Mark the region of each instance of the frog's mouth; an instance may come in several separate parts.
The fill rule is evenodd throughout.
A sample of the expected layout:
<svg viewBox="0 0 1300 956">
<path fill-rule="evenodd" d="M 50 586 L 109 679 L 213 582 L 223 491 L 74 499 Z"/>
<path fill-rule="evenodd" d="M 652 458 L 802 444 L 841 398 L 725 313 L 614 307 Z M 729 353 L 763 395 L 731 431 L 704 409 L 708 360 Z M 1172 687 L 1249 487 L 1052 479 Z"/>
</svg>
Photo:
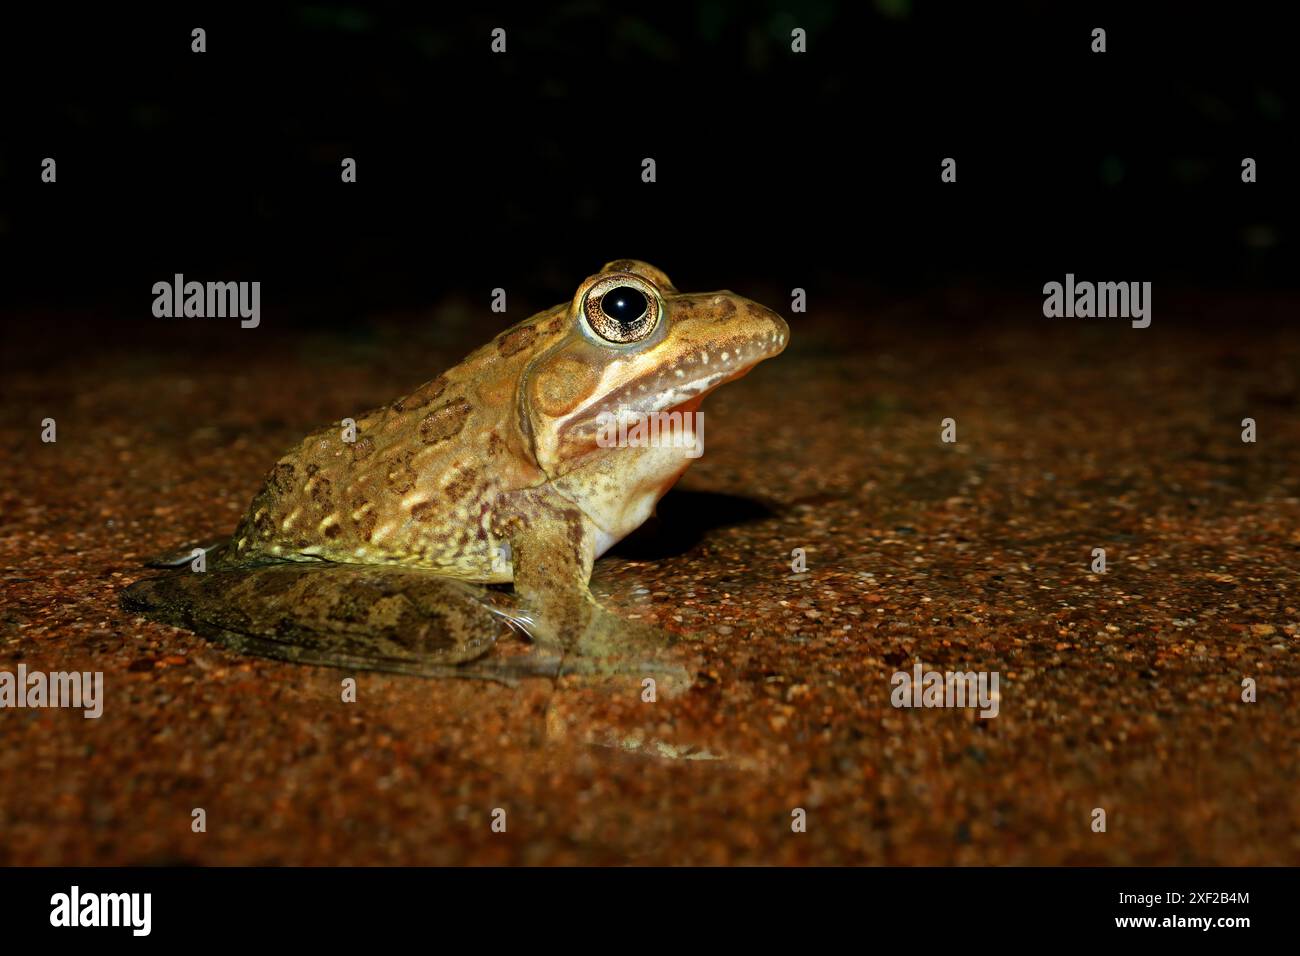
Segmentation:
<svg viewBox="0 0 1300 956">
<path fill-rule="evenodd" d="M 710 393 L 748 374 L 757 362 L 751 362 L 736 368 L 723 368 L 693 381 L 667 376 L 662 372 L 636 378 L 577 412 L 560 431 L 563 437 L 578 440 L 590 434 L 591 438 L 613 415 L 615 419 L 641 419 L 664 412 L 695 412 Z"/>
<path fill-rule="evenodd" d="M 679 412 L 683 419 L 699 410 L 704 398 L 723 385 L 743 377 L 768 355 L 738 352 L 724 360 L 719 357 L 707 364 L 698 361 L 688 366 L 697 375 L 689 379 L 680 365 L 634 378 L 577 411 L 557 429 L 557 438 L 571 450 L 578 446 L 598 447 L 600 437 L 609 433 L 611 426 L 625 429 L 631 424 L 657 415 L 674 416 Z"/>
</svg>

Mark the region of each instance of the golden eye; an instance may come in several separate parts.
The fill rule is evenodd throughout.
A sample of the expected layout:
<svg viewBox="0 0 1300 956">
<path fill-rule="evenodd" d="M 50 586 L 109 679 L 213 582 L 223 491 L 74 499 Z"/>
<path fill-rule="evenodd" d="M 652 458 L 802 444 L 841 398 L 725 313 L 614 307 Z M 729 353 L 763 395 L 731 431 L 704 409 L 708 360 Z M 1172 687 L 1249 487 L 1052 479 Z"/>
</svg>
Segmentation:
<svg viewBox="0 0 1300 956">
<path fill-rule="evenodd" d="M 627 344 L 642 341 L 652 333 L 658 324 L 661 311 L 659 295 L 653 287 L 638 278 L 628 275 L 607 277 L 591 287 L 584 298 L 583 309 L 587 323 L 593 332 L 603 340 L 616 344 Z"/>
</svg>

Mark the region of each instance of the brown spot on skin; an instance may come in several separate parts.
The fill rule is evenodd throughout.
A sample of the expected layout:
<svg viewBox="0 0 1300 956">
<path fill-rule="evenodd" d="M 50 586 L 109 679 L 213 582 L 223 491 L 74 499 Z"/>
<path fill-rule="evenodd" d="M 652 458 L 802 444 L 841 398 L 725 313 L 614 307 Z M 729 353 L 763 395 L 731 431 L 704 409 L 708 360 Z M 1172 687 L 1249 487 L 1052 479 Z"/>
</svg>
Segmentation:
<svg viewBox="0 0 1300 956">
<path fill-rule="evenodd" d="M 320 470 L 319 466 L 315 463 L 311 463 L 306 466 L 306 473 L 309 478 L 315 476 Z"/>
<path fill-rule="evenodd" d="M 292 489 L 295 475 L 295 470 L 292 464 L 285 462 L 280 462 L 272 469 L 267 479 L 267 484 L 270 490 L 277 496 L 283 495 Z"/>
<path fill-rule="evenodd" d="M 424 501 L 414 505 L 411 509 L 411 515 L 414 520 L 418 522 L 424 522 L 432 519 L 437 516 L 438 510 L 436 503 L 432 501 Z"/>
<path fill-rule="evenodd" d="M 328 525 L 324 530 L 323 534 L 328 539 L 332 539 L 338 537 L 342 531 L 341 525 L 335 522 Z"/>
<path fill-rule="evenodd" d="M 357 515 L 354 520 L 359 537 L 364 541 L 369 542 L 377 520 L 375 512 L 373 508 Z M 366 503 L 365 499 L 359 498 L 352 502 L 353 513 L 360 512 Z"/>
<path fill-rule="evenodd" d="M 473 472 L 467 469 L 460 469 L 455 476 L 446 486 L 446 493 L 449 500 L 455 502 L 466 496 L 473 487 L 475 476 Z"/>
<path fill-rule="evenodd" d="M 446 388 L 448 383 L 444 375 L 439 377 L 425 384 L 409 395 L 393 403 L 391 407 L 398 412 L 422 408 L 440 396 Z"/>
<path fill-rule="evenodd" d="M 375 444 L 368 436 L 353 444 L 352 451 L 352 461 L 358 462 L 368 457 L 375 450 Z"/>
<path fill-rule="evenodd" d="M 487 447 L 487 456 L 494 457 L 503 454 L 507 449 L 506 443 L 495 430 L 488 436 Z"/>
<path fill-rule="evenodd" d="M 560 356 L 550 362 L 531 377 L 530 386 L 535 407 L 545 415 L 556 417 L 569 413 L 593 392 L 599 382 L 599 372 L 589 365 L 571 357 Z"/>
<path fill-rule="evenodd" d="M 524 528 L 525 524 L 518 515 L 505 515 L 497 512 L 492 515 L 491 522 L 492 534 L 499 538 L 506 540 L 512 540 L 516 532 Z"/>
<path fill-rule="evenodd" d="M 421 441 L 426 444 L 436 444 L 455 436 L 462 430 L 471 411 L 471 405 L 461 397 L 450 401 L 427 414 L 421 421 L 418 429 Z"/>
<path fill-rule="evenodd" d="M 713 321 L 720 322 L 725 320 L 732 316 L 737 310 L 735 303 L 729 298 L 724 298 L 722 302 L 717 305 L 718 311 Z"/>
<path fill-rule="evenodd" d="M 567 315 L 561 314 L 553 318 L 545 327 L 545 332 L 552 335 L 558 333 L 567 323 Z"/>
<path fill-rule="evenodd" d="M 275 529 L 274 525 L 274 521 L 268 511 L 263 510 L 254 517 L 253 522 L 253 527 L 256 534 L 264 539 L 268 539 L 272 537 Z"/>
<path fill-rule="evenodd" d="M 526 325 L 510 330 L 499 337 L 497 341 L 499 354 L 503 357 L 508 357 L 516 354 L 531 346 L 536 336 L 536 327 L 532 325 Z"/>
<path fill-rule="evenodd" d="M 321 478 L 312 485 L 311 498 L 316 505 L 324 508 L 328 508 L 330 504 L 331 484 L 329 478 Z"/>
<path fill-rule="evenodd" d="M 418 477 L 415 472 L 409 465 L 414 455 L 414 451 L 406 451 L 388 459 L 384 464 L 386 479 L 390 488 L 397 494 L 405 494 L 413 487 Z"/>
</svg>

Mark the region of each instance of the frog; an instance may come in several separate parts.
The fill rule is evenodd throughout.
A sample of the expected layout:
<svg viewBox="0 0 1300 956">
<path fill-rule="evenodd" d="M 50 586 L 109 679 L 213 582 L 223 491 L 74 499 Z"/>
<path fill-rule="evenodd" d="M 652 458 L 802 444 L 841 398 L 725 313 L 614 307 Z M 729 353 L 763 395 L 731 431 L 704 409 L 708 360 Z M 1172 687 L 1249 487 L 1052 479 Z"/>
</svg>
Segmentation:
<svg viewBox="0 0 1300 956">
<path fill-rule="evenodd" d="M 690 682 L 676 653 L 684 637 L 607 611 L 588 586 L 596 560 L 643 523 L 700 452 L 699 406 L 706 396 L 784 350 L 790 329 L 779 313 L 730 291 L 680 294 L 665 273 L 640 259 L 613 260 L 579 284 L 572 298 L 509 327 L 455 366 L 386 405 L 313 431 L 274 463 L 231 536 L 150 562 L 164 572 L 129 585 L 119 601 L 126 610 L 194 631 L 241 653 L 301 663 L 440 677 L 476 677 L 509 682 L 523 677 L 663 671 Z M 658 415 L 669 424 L 657 441 L 610 441 L 608 423 Z"/>
</svg>

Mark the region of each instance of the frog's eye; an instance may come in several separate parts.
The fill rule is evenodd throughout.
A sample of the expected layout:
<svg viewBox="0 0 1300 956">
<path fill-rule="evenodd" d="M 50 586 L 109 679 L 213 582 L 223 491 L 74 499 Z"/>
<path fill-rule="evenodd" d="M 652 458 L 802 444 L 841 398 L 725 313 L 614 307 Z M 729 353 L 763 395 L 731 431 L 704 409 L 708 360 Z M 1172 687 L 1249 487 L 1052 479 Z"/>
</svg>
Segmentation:
<svg viewBox="0 0 1300 956">
<path fill-rule="evenodd" d="M 606 277 L 591 287 L 584 296 L 583 309 L 587 324 L 594 333 L 605 341 L 616 344 L 627 344 L 642 341 L 652 333 L 658 324 L 662 309 L 659 293 L 650 284 L 633 275 L 627 274 Z"/>
</svg>

